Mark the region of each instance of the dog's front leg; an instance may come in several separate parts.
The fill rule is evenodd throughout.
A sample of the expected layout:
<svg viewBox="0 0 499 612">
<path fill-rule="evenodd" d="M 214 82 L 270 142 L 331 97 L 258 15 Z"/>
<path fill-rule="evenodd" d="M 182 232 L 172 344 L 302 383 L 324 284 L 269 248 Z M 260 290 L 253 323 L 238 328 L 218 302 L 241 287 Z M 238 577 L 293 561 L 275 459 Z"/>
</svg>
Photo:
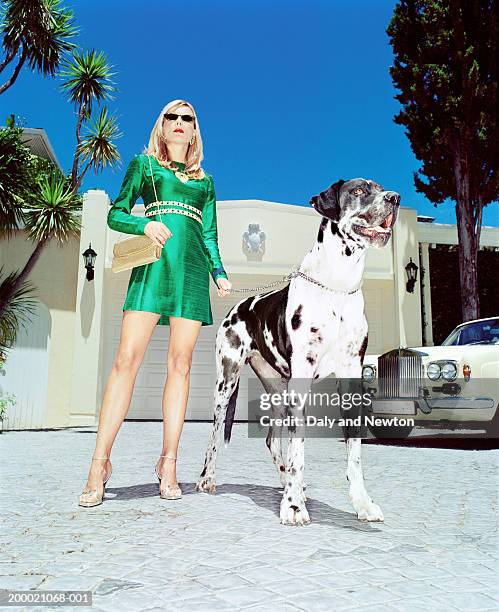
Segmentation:
<svg viewBox="0 0 499 612">
<path fill-rule="evenodd" d="M 349 482 L 349 497 L 357 514 L 357 518 L 362 521 L 383 521 L 384 519 L 381 509 L 371 498 L 367 492 L 365 487 L 361 461 L 361 438 L 346 438 L 347 456 L 347 479 Z"/>
<path fill-rule="evenodd" d="M 291 379 L 288 388 L 290 400 L 288 406 L 287 415 L 293 419 L 293 424 L 289 425 L 290 438 L 288 443 L 284 491 L 280 507 L 280 520 L 282 524 L 297 525 L 310 523 L 310 518 L 305 503 L 305 496 L 303 488 L 304 458 L 304 436 L 306 415 L 299 398 L 304 398 L 310 387 L 310 384 L 307 379 Z"/>
<path fill-rule="evenodd" d="M 363 473 L 361 459 L 361 438 L 349 437 L 347 432 L 345 438 L 347 453 L 347 479 L 349 483 L 349 497 L 357 514 L 358 520 L 365 521 L 383 521 L 384 519 L 380 506 L 373 501 L 366 490 Z M 348 366 L 337 367 L 336 376 L 340 378 L 361 379 L 362 368 L 360 359 L 354 358 Z M 361 416 L 363 417 L 365 411 L 361 410 Z"/>
</svg>

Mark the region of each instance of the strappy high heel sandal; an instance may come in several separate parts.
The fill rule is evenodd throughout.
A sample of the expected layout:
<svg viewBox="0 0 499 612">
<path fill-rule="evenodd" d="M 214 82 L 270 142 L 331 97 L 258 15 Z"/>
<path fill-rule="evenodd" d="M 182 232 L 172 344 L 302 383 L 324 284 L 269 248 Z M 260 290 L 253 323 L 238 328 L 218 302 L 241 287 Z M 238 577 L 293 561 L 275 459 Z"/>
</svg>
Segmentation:
<svg viewBox="0 0 499 612">
<path fill-rule="evenodd" d="M 105 496 L 105 492 L 106 484 L 110 478 L 112 473 L 112 466 L 110 462 L 110 470 L 109 474 L 103 483 L 103 489 L 102 494 L 99 494 L 97 489 L 90 489 L 87 484 L 80 496 L 78 505 L 85 507 L 93 507 L 101 504 Z M 106 457 L 92 457 L 92 461 L 97 460 L 106 460 L 110 457 L 104 456 Z"/>
<path fill-rule="evenodd" d="M 160 486 L 160 497 L 164 499 L 173 500 L 182 498 L 182 491 L 178 485 L 165 485 L 165 489 L 161 489 L 161 478 L 158 472 L 158 464 L 156 464 L 155 469 L 156 475 L 158 479 Z M 160 458 L 163 457 L 176 461 L 176 457 L 172 457 L 167 455 L 161 455 Z"/>
</svg>

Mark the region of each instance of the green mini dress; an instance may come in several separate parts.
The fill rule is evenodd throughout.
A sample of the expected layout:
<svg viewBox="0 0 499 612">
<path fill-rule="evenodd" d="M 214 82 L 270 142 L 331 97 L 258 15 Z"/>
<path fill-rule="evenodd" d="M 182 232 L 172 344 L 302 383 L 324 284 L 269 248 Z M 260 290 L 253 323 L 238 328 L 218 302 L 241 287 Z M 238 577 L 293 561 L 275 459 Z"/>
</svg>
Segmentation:
<svg viewBox="0 0 499 612">
<path fill-rule="evenodd" d="M 153 312 L 161 315 L 157 324 L 169 326 L 169 316 L 181 317 L 201 321 L 203 326 L 213 324 L 209 290 L 210 273 L 214 283 L 219 277 L 228 278 L 222 264 L 218 246 L 216 203 L 213 177 L 206 173 L 204 179 L 190 179 L 185 183 L 179 180 L 172 171 L 164 167 L 151 155 L 152 176 L 147 154 L 139 154 L 132 159 L 128 167 L 118 196 L 108 212 L 107 225 L 113 230 L 129 234 L 143 235 L 146 224 L 152 221 L 162 221 L 173 233 L 163 247 L 160 259 L 150 264 L 134 267 L 131 271 L 126 297 L 122 310 L 133 310 Z M 146 218 L 130 213 L 139 196 L 144 200 Z M 157 204 L 152 182 L 153 178 L 159 203 Z M 183 170 L 186 164 L 174 162 Z"/>
</svg>

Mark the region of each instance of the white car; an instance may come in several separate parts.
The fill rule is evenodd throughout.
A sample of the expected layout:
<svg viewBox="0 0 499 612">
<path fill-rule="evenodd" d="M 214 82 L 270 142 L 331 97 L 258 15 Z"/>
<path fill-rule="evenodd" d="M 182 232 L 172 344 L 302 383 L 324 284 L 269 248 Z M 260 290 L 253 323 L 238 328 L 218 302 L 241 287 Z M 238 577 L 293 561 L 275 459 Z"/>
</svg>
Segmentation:
<svg viewBox="0 0 499 612">
<path fill-rule="evenodd" d="M 414 427 L 410 423 L 404 424 L 402 416 L 413 420 L 420 424 L 439 424 L 453 428 L 462 427 L 465 421 L 467 427 L 485 429 L 490 436 L 499 437 L 499 317 L 490 317 L 459 324 L 440 346 L 397 348 L 381 355 L 365 355 L 362 376 L 365 389 L 369 390 L 373 399 L 372 406 L 372 416 L 398 415 L 401 427 L 382 426 L 369 427 L 377 437 L 406 437 Z"/>
</svg>

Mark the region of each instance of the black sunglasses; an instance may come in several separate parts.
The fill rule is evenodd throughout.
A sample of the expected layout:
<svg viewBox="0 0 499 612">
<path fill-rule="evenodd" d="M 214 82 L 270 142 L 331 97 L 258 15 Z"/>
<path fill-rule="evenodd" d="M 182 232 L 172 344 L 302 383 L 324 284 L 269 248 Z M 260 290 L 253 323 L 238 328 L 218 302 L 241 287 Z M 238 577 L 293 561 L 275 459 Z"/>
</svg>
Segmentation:
<svg viewBox="0 0 499 612">
<path fill-rule="evenodd" d="M 182 114 L 182 115 L 174 113 L 165 113 L 164 116 L 168 119 L 173 121 L 180 117 L 181 117 L 183 121 L 188 122 L 192 122 L 195 118 L 191 115 L 187 114 Z"/>
</svg>

